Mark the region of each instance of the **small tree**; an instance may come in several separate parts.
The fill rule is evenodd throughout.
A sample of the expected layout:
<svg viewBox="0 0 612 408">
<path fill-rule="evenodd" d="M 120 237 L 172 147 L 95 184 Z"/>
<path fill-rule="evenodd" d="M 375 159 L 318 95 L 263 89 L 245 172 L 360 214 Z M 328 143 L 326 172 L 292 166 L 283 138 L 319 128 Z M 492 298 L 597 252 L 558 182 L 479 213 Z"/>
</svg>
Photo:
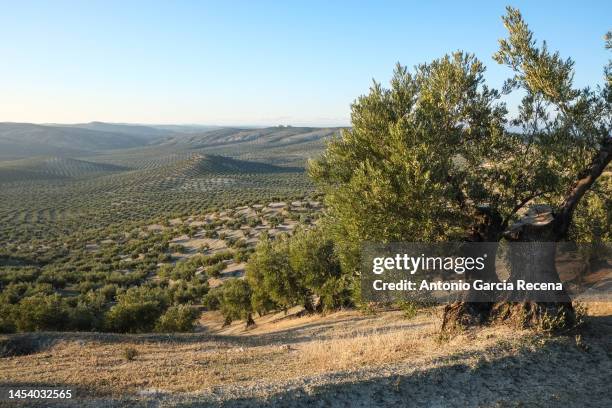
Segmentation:
<svg viewBox="0 0 612 408">
<path fill-rule="evenodd" d="M 279 236 L 275 241 L 271 241 L 267 235 L 263 234 L 254 252 L 250 258 L 246 270 L 246 279 L 252 287 L 259 306 L 255 308 L 259 311 L 266 309 L 265 305 L 274 304 L 285 310 L 297 304 L 305 304 L 308 309 L 310 302 L 310 293 L 301 278 L 291 266 L 289 259 L 289 238 L 284 235 Z"/>
<path fill-rule="evenodd" d="M 160 317 L 155 325 L 155 331 L 167 333 L 180 332 L 189 332 L 193 331 L 194 325 L 200 314 L 198 310 L 192 307 L 184 305 L 172 306 L 163 314 Z"/>
<path fill-rule="evenodd" d="M 252 291 L 249 285 L 245 280 L 239 279 L 230 279 L 223 284 L 222 295 L 220 299 L 220 309 L 225 319 L 224 325 L 229 325 L 232 321 L 242 319 L 246 320 L 246 326 L 247 328 L 255 324 L 252 315 L 251 295 Z"/>
<path fill-rule="evenodd" d="M 347 281 L 343 276 L 333 241 L 327 237 L 326 231 L 321 227 L 311 230 L 299 229 L 289 240 L 289 265 L 304 287 L 319 297 L 319 303 L 314 309 L 333 310 L 350 302 L 350 292 Z M 308 298 L 305 302 L 307 305 Z"/>
<path fill-rule="evenodd" d="M 67 326 L 68 320 L 68 316 L 59 295 L 56 294 L 52 295 L 39 295 L 27 297 L 21 300 L 17 312 L 17 316 L 15 320 L 15 324 L 17 331 L 63 330 Z"/>
<path fill-rule="evenodd" d="M 117 304 L 112 307 L 105 315 L 105 323 L 109 331 L 137 333 L 138 332 L 147 332 L 153 329 L 157 320 L 169 305 L 169 300 L 167 295 L 161 288 L 151 288 L 144 286 L 127 289 L 129 290 L 117 296 Z"/>
</svg>

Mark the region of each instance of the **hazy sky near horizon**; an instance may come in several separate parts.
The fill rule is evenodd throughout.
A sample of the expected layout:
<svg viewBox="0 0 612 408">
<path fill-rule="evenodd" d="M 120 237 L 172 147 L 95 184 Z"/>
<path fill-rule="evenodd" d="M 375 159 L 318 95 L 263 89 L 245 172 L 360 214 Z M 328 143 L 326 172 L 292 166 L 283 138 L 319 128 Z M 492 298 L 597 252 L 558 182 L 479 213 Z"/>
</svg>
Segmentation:
<svg viewBox="0 0 612 408">
<path fill-rule="evenodd" d="M 0 121 L 72 123 L 95 121 L 143 123 L 180 123 L 230 125 L 347 125 L 350 121 L 350 104 L 356 97 L 367 92 L 373 78 L 387 84 L 396 61 L 410 67 L 459 49 L 475 53 L 488 66 L 487 79 L 498 88 L 509 72 L 490 59 L 497 48 L 497 40 L 506 34 L 500 19 L 507 4 L 519 7 L 539 40 L 546 39 L 550 47 L 576 60 L 576 85 L 583 86 L 602 83 L 602 69 L 611 54 L 603 48 L 603 34 L 612 28 L 612 1 L 458 2 L 395 1 L 128 1 L 0 1 Z"/>
</svg>

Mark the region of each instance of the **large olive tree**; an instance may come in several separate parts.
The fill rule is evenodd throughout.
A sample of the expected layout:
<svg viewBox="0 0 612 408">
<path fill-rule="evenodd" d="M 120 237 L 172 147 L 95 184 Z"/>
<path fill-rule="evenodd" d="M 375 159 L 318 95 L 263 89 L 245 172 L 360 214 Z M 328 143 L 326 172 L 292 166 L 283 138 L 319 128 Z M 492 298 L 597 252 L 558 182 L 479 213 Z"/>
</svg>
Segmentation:
<svg viewBox="0 0 612 408">
<path fill-rule="evenodd" d="M 568 234 L 577 205 L 598 180 L 612 157 L 611 120 L 611 67 L 607 66 L 605 86 L 594 89 L 578 89 L 573 86 L 573 61 L 550 52 L 545 43 L 538 46 L 518 10 L 509 8 L 503 19 L 509 37 L 500 41 L 500 48 L 494 59 L 510 68 L 512 74 L 500 92 L 487 87 L 484 80 L 485 66 L 471 54 L 458 52 L 416 67 L 412 73 L 404 66 L 397 65 L 389 89 L 375 82 L 367 95 L 359 97 L 351 107 L 352 127 L 330 142 L 323 156 L 310 162 L 309 172 L 325 193 L 328 216 L 344 269 L 358 274 L 359 250 L 363 241 L 436 241 L 459 240 L 498 242 L 504 237 L 517 240 L 561 240 Z M 495 307 L 491 304 L 471 303 L 468 299 L 448 311 L 454 319 L 483 321 Z M 516 223 L 534 203 L 547 205 L 549 222 L 539 230 L 516 228 Z M 523 93 L 517 115 L 510 115 L 504 103 L 505 96 L 516 91 Z M 571 304 L 564 306 L 571 313 Z"/>
</svg>

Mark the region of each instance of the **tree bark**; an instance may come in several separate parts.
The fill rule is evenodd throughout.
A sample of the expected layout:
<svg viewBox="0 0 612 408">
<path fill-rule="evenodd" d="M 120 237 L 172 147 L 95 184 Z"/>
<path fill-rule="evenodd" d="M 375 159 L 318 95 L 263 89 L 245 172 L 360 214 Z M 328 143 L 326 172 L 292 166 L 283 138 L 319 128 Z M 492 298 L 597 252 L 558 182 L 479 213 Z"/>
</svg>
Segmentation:
<svg viewBox="0 0 612 408">
<path fill-rule="evenodd" d="M 549 282 L 560 282 L 555 263 L 556 243 L 566 237 L 572 222 L 574 211 L 581 199 L 601 175 L 612 159 L 612 137 L 606 136 L 602 141 L 600 148 L 588 167 L 578 175 L 577 179 L 569 189 L 557 212 L 550 210 L 527 216 L 505 233 L 500 231 L 504 226 L 504 222 L 498 223 L 493 213 L 486 211 L 482 212 L 475 223 L 469 238 L 475 242 L 498 242 L 502 236 L 512 242 L 546 242 L 550 244 L 539 244 L 538 259 L 526 258 L 524 254 L 510 254 L 511 266 L 510 281 L 515 282 L 519 279 L 528 281 L 533 278 L 533 272 L 537 269 L 539 276 Z M 567 327 L 575 322 L 575 314 L 571 301 L 567 293 L 556 295 L 550 299 L 542 298 L 540 293 L 537 298 L 528 293 L 516 293 L 496 303 L 479 303 L 471 301 L 472 293 L 468 293 L 467 298 L 463 301 L 446 306 L 443 317 L 442 330 L 449 330 L 456 326 L 480 324 L 493 320 L 514 321 L 524 327 L 552 324 L 557 326 L 550 329 Z M 486 279 L 495 279 L 488 270 Z M 532 297 L 541 301 L 531 301 Z"/>
<path fill-rule="evenodd" d="M 495 264 L 495 256 L 497 252 L 497 246 L 503 232 L 503 221 L 501 216 L 487 207 L 478 207 L 474 215 L 475 221 L 466 238 L 466 242 L 475 243 L 475 242 L 490 243 L 493 247 L 486 262 L 483 271 L 475 270 L 466 273 L 465 280 L 470 283 L 477 279 L 489 282 L 498 282 Z M 463 300 L 446 306 L 443 313 L 442 331 L 451 331 L 458 327 L 461 327 L 484 324 L 488 319 L 495 302 L 488 300 L 495 298 L 495 294 L 490 292 L 475 291 L 472 287 Z"/>
<path fill-rule="evenodd" d="M 578 178 L 569 190 L 558 212 L 554 217 L 554 232 L 556 241 L 562 239 L 566 236 L 572 221 L 574 211 L 580 201 L 584 195 L 601 175 L 612 159 L 612 136 L 606 136 L 602 142 L 601 147 L 598 153 L 593 159 L 590 165 L 580 174 Z"/>
<path fill-rule="evenodd" d="M 533 272 L 537 270 L 538 278 L 550 282 L 560 282 L 555 263 L 556 243 L 562 240 L 566 237 L 573 220 L 573 215 L 578 203 L 601 175 L 612 159 L 612 137 L 608 136 L 603 139 L 599 150 L 592 160 L 589 166 L 582 171 L 568 191 L 558 210 L 554 213 L 550 208 L 537 214 L 526 217 L 510 229 L 504 236 L 509 240 L 515 242 L 539 242 L 537 257 L 527 257 L 523 254 L 511 255 L 511 281 L 533 279 Z M 512 320 L 523 326 L 541 326 L 553 324 L 549 329 L 563 329 L 572 326 L 576 320 L 575 312 L 570 298 L 564 290 L 562 294 L 549 293 L 550 299 L 546 298 L 547 293 L 537 295 L 528 293 L 513 293 L 513 298 L 496 304 L 491 311 L 491 319 Z"/>
<path fill-rule="evenodd" d="M 513 225 L 505 235 L 506 240 L 510 241 L 509 252 L 510 274 L 508 281 L 513 284 L 515 289 L 506 293 L 500 301 L 492 307 L 490 319 L 495 320 L 509 321 L 520 327 L 539 327 L 547 330 L 562 329 L 572 326 L 575 322 L 575 315 L 571 300 L 565 289 L 561 291 L 541 291 L 517 290 L 517 284 L 519 280 L 531 283 L 539 282 L 556 283 L 561 283 L 556 267 L 556 252 L 558 237 L 555 230 L 555 217 L 549 207 L 533 208 L 521 221 Z"/>
<path fill-rule="evenodd" d="M 251 313 L 248 313 L 246 320 L 246 327 L 247 329 L 252 327 L 255 326 L 255 322 L 253 318 Z"/>
</svg>

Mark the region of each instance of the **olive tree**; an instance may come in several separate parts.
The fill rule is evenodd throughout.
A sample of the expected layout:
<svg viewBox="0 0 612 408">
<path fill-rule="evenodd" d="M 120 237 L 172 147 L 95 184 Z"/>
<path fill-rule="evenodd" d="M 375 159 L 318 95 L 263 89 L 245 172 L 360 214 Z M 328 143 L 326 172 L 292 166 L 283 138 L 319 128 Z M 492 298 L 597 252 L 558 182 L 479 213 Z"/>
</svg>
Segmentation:
<svg viewBox="0 0 612 408">
<path fill-rule="evenodd" d="M 606 67 L 606 85 L 597 89 L 576 89 L 573 85 L 573 61 L 550 52 L 545 43 L 539 46 L 518 10 L 509 7 L 503 19 L 509 37 L 502 39 L 494 60 L 510 68 L 511 74 L 501 91 L 489 88 L 484 81 L 485 65 L 473 55 L 459 51 L 416 67 L 412 72 L 398 64 L 388 89 L 375 81 L 368 94 L 358 98 L 351 107 L 352 126 L 330 141 L 323 155 L 309 163 L 309 172 L 324 193 L 332 233 L 344 271 L 358 277 L 359 252 L 362 241 L 410 241 L 431 242 L 460 240 L 498 242 L 502 239 L 558 241 L 565 238 L 572 224 L 575 210 L 583 197 L 597 181 L 612 157 L 611 120 L 611 67 Z M 469 298 L 447 310 L 448 317 L 463 322 L 483 322 L 496 307 L 490 303 L 471 303 Z M 542 230 L 513 228 L 532 204 L 547 205 L 550 220 Z M 517 115 L 511 115 L 503 100 L 512 92 L 521 92 L 522 98 Z M 572 313 L 571 303 L 565 302 L 564 311 Z M 494 271 L 487 269 L 484 273 L 495 280 Z"/>
</svg>

